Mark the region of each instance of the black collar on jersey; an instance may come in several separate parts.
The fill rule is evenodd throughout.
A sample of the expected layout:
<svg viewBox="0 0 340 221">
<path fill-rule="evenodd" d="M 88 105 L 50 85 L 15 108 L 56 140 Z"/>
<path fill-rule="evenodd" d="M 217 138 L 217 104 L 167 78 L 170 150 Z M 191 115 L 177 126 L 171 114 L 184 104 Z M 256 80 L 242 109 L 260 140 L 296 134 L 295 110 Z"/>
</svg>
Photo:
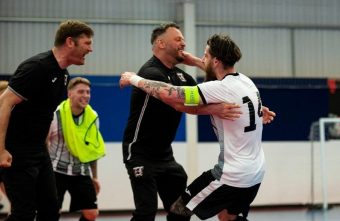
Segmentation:
<svg viewBox="0 0 340 221">
<path fill-rule="evenodd" d="M 171 69 L 164 65 L 161 60 L 154 55 L 153 54 L 153 59 L 160 67 L 164 68 L 169 71 L 174 71 L 175 67 L 175 66 Z"/>
<path fill-rule="evenodd" d="M 230 75 L 234 76 L 238 76 L 240 74 L 236 72 L 237 73 L 229 73 L 225 74 L 225 76 L 220 80 L 222 80 L 226 77 Z"/>
<path fill-rule="evenodd" d="M 163 64 L 161 60 L 154 55 L 153 54 L 152 60 L 155 65 L 157 65 L 158 69 L 159 67 L 163 75 L 167 78 L 168 78 L 169 82 L 167 83 L 175 84 L 174 80 L 175 82 L 177 78 L 178 77 L 174 78 L 172 77 L 177 76 L 177 73 L 180 72 L 176 66 L 175 66 L 172 68 L 171 69 L 167 67 L 167 66 Z"/>
</svg>

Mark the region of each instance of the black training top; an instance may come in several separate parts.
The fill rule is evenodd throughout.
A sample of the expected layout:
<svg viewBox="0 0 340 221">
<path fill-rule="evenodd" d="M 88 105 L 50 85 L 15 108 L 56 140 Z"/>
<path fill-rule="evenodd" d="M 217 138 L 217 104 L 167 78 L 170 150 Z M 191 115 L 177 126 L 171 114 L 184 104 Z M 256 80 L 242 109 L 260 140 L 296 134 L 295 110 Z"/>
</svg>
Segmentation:
<svg viewBox="0 0 340 221">
<path fill-rule="evenodd" d="M 38 151 L 45 147 L 46 139 L 53 116 L 53 113 L 62 100 L 66 99 L 66 88 L 69 78 L 68 70 L 60 68 L 51 50 L 34 56 L 21 63 L 10 80 L 9 85 L 9 89 L 24 100 L 15 106 L 12 111 L 6 136 L 6 149 L 16 152 L 29 151 Z"/>
<path fill-rule="evenodd" d="M 145 92 L 133 86 L 130 104 L 130 113 L 127 125 L 125 129 L 123 141 L 123 151 L 124 163 L 131 159 L 164 160 L 173 160 L 173 153 L 171 144 L 175 137 L 177 129 L 181 119 L 182 113 L 177 111 L 170 106 L 145 93 Z M 159 59 L 154 56 L 140 68 L 138 75 L 144 78 L 169 83 L 178 86 L 192 86 L 196 85 L 195 80 L 189 75 L 177 67 L 170 69 L 163 65 Z"/>
</svg>

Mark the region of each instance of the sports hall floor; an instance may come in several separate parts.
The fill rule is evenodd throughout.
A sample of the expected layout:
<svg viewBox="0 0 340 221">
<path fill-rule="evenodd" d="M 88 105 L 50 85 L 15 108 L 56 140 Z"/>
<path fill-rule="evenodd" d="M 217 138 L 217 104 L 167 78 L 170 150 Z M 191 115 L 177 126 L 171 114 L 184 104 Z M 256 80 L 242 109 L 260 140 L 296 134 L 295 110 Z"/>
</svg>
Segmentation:
<svg viewBox="0 0 340 221">
<path fill-rule="evenodd" d="M 340 221 L 340 206 L 334 206 L 329 209 L 325 211 L 318 209 L 311 209 L 304 207 L 293 207 L 265 208 L 252 208 L 250 212 L 248 217 L 249 221 Z M 112 213 L 102 212 L 100 216 L 96 221 L 129 221 L 131 217 L 130 218 L 130 213 Z M 78 215 L 72 214 L 63 214 L 60 221 L 78 221 Z M 157 216 L 156 221 L 166 221 L 165 213 L 160 212 Z M 208 221 L 218 221 L 217 217 L 214 217 L 207 220 Z M 193 216 L 191 221 L 200 221 L 197 217 Z"/>
<path fill-rule="evenodd" d="M 249 221 L 340 221 L 340 206 L 334 206 L 325 211 L 318 209 L 311 209 L 304 207 L 296 207 L 262 208 L 252 208 L 250 212 L 248 217 Z M 119 213 L 115 212 L 111 213 L 107 212 L 102 212 L 97 221 L 129 221 L 131 217 L 129 212 Z M 80 215 L 76 214 L 63 213 L 61 217 L 60 221 L 78 221 Z M 159 212 L 155 221 L 166 221 L 166 218 L 164 212 Z M 198 217 L 193 216 L 190 221 L 199 221 Z M 207 220 L 208 221 L 218 221 L 217 217 L 214 217 Z M 0 214 L 0 220 L 4 220 L 4 214 Z"/>
</svg>

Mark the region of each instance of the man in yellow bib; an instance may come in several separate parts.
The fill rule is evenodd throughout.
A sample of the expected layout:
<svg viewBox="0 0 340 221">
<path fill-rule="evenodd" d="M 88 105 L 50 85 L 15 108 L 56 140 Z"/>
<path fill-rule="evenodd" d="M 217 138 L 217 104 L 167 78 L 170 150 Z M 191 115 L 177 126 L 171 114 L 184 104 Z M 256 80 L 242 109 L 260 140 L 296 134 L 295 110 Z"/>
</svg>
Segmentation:
<svg viewBox="0 0 340 221">
<path fill-rule="evenodd" d="M 97 160 L 105 155 L 105 148 L 103 139 L 99 130 L 99 123 L 98 114 L 89 106 L 91 82 L 85 78 L 77 77 L 70 80 L 68 87 L 68 99 L 62 102 L 58 107 L 56 111 L 51 125 L 48 139 L 50 155 L 56 180 L 59 208 L 61 209 L 65 192 L 68 191 L 71 197 L 70 211 L 82 211 L 82 215 L 79 220 L 82 221 L 90 221 L 95 220 L 98 215 L 97 201 L 97 197 L 100 187 L 97 177 Z"/>
</svg>

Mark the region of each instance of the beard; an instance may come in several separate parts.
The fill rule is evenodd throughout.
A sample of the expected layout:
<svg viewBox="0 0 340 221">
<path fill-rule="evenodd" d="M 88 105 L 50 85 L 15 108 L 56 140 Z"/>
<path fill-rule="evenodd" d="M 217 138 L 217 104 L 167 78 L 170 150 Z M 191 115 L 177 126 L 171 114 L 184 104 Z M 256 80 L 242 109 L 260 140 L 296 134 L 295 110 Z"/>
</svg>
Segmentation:
<svg viewBox="0 0 340 221">
<path fill-rule="evenodd" d="M 180 63 L 182 63 L 184 60 L 184 55 L 177 50 L 176 51 L 175 59 Z"/>
<path fill-rule="evenodd" d="M 205 80 L 204 79 L 205 82 L 217 80 L 215 72 L 213 71 L 211 63 L 209 63 L 206 68 L 205 73 L 206 71 Z"/>
<path fill-rule="evenodd" d="M 180 56 L 176 56 L 175 59 L 180 63 L 182 63 L 184 60 L 184 58 Z"/>
<path fill-rule="evenodd" d="M 178 63 L 182 63 L 184 60 L 184 55 L 178 51 L 180 51 L 180 49 L 178 48 L 168 48 L 167 51 L 167 53 L 173 57 Z"/>
</svg>

